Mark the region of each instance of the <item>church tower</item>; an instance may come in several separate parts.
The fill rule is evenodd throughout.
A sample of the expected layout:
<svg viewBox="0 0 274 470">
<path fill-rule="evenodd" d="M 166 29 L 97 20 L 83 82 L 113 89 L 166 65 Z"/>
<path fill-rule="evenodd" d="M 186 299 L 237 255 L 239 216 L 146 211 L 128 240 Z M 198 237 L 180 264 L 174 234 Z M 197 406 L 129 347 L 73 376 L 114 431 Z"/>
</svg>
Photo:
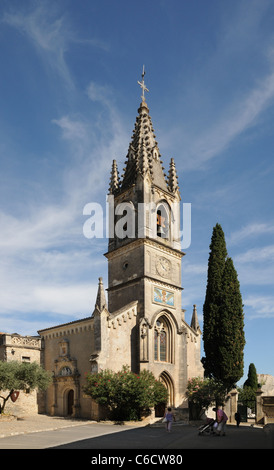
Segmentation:
<svg viewBox="0 0 274 470">
<path fill-rule="evenodd" d="M 108 198 L 110 206 L 108 251 L 105 255 L 108 260 L 108 301 L 109 321 L 115 320 L 127 306 L 134 306 L 135 324 L 128 333 L 130 353 L 130 364 L 133 371 L 137 372 L 142 369 L 148 369 L 164 382 L 169 392 L 170 404 L 179 405 L 185 392 L 190 369 L 192 368 L 192 376 L 201 375 L 200 352 L 200 330 L 195 306 L 191 328 L 186 324 L 182 308 L 181 263 L 184 254 L 181 250 L 180 237 L 180 203 L 181 199 L 174 159 L 170 160 L 168 174 L 165 174 L 145 95 L 144 70 L 139 83 L 142 89 L 142 100 L 140 104 L 122 175 L 120 178 L 117 163 L 114 159 L 112 165 Z M 187 344 L 191 335 L 194 347 L 191 355 Z"/>
<path fill-rule="evenodd" d="M 178 417 L 188 417 L 188 403 L 185 395 L 188 381 L 191 377 L 204 376 L 200 358 L 201 333 L 195 304 L 190 326 L 185 319 L 182 307 L 181 262 L 184 255 L 180 243 L 180 203 L 181 199 L 174 160 L 170 159 L 168 175 L 165 174 L 148 107 L 145 98 L 144 72 L 139 83 L 142 89 L 142 100 L 139 107 L 134 130 L 126 158 L 124 173 L 120 178 L 116 160 L 112 163 L 109 193 L 109 241 L 106 256 L 108 263 L 108 296 L 106 296 L 102 278 L 99 277 L 98 290 L 92 315 L 86 318 L 40 330 L 43 352 L 43 364 L 46 370 L 53 372 L 53 383 L 46 392 L 45 405 L 46 412 L 52 415 L 90 417 L 95 420 L 104 417 L 105 410 L 83 392 L 86 373 L 109 369 L 115 372 L 121 371 L 123 366 L 128 366 L 136 373 L 146 369 L 164 384 L 168 391 L 168 404 L 176 408 Z M 156 407 L 155 416 L 163 416 L 165 404 Z"/>
<path fill-rule="evenodd" d="M 174 160 L 171 159 L 168 177 L 165 174 L 148 107 L 144 95 L 145 88 L 144 79 L 140 83 L 143 89 L 142 101 L 139 108 L 136 122 L 125 163 L 124 174 L 119 178 L 117 163 L 113 160 L 109 192 L 109 199 L 113 205 L 112 209 L 113 217 L 110 217 L 110 236 L 107 256 L 108 262 L 108 307 L 110 312 L 116 311 L 127 303 L 138 299 L 138 318 L 146 317 L 147 307 L 151 308 L 151 302 L 160 305 L 168 305 L 181 311 L 181 259 L 184 254 L 180 251 L 180 243 L 178 239 L 180 229 L 179 210 L 180 196 Z"/>
</svg>

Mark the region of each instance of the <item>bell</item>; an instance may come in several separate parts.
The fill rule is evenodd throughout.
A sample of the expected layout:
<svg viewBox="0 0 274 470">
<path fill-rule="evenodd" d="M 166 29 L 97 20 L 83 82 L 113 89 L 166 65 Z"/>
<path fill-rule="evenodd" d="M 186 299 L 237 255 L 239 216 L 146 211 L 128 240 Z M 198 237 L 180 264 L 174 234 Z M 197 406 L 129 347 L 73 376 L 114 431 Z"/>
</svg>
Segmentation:
<svg viewBox="0 0 274 470">
<path fill-rule="evenodd" d="M 164 233 L 164 230 L 162 226 L 158 226 L 157 229 L 157 233 L 162 234 L 160 235 L 164 235 L 165 231 Z"/>
</svg>

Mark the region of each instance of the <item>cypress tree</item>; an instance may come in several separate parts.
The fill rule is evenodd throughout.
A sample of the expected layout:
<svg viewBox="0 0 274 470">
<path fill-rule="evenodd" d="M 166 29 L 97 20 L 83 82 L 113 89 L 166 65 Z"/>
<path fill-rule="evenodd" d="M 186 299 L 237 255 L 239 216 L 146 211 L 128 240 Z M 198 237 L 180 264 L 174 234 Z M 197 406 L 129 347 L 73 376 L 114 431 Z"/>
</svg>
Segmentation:
<svg viewBox="0 0 274 470">
<path fill-rule="evenodd" d="M 243 360 L 243 351 L 245 343 L 244 328 L 244 318 L 242 300 L 240 290 L 240 286 L 235 268 L 231 258 L 227 258 L 225 264 L 223 273 L 221 286 L 222 292 L 219 310 L 220 314 L 219 323 L 218 352 L 217 357 L 219 368 L 219 374 L 218 378 L 226 385 L 227 389 L 231 389 L 242 376 L 244 363 Z"/>
<path fill-rule="evenodd" d="M 210 251 L 208 263 L 208 275 L 206 293 L 203 309 L 204 320 L 203 327 L 203 336 L 205 356 L 202 360 L 205 371 L 205 376 L 213 378 L 218 378 L 220 374 L 220 371 L 218 359 L 218 348 L 220 321 L 220 304 L 222 292 L 222 278 L 224 270 L 227 253 L 225 238 L 221 225 L 217 223 L 213 230 L 210 247 Z"/>
<path fill-rule="evenodd" d="M 244 387 L 250 387 L 255 390 L 257 390 L 258 386 L 258 381 L 256 368 L 254 364 L 252 363 L 250 363 L 248 371 L 248 375 L 247 379 L 244 384 Z"/>
</svg>

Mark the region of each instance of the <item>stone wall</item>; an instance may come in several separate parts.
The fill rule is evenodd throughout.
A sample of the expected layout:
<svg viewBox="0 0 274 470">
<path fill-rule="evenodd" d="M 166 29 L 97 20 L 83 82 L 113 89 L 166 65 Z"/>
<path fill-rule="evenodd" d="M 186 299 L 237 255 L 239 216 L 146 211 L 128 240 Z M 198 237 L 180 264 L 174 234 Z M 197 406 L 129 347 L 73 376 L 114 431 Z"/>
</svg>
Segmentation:
<svg viewBox="0 0 274 470">
<path fill-rule="evenodd" d="M 94 349 L 93 318 L 88 318 L 39 331 L 42 338 L 43 346 L 43 365 L 45 369 L 52 372 L 53 378 L 53 382 L 44 395 L 46 404 L 44 412 L 51 415 L 60 416 L 66 416 L 91 418 L 91 398 L 87 396 L 83 393 L 83 386 L 85 383 L 85 376 L 90 370 L 91 366 L 89 361 L 91 353 Z"/>
<path fill-rule="evenodd" d="M 41 341 L 40 337 L 28 336 L 23 336 L 16 334 L 10 334 L 0 333 L 0 360 L 8 362 L 14 361 L 23 362 L 37 362 L 40 366 L 41 358 Z M 36 390 L 30 392 L 27 390 L 22 390 L 14 403 L 9 399 L 6 404 L 5 409 L 5 413 L 10 413 L 16 416 L 38 414 L 38 398 Z M 7 396 L 10 391 L 1 391 L 0 395 Z"/>
<path fill-rule="evenodd" d="M 274 376 L 267 374 L 257 374 L 258 382 L 260 385 L 261 383 L 261 388 L 264 396 L 274 396 Z"/>
</svg>

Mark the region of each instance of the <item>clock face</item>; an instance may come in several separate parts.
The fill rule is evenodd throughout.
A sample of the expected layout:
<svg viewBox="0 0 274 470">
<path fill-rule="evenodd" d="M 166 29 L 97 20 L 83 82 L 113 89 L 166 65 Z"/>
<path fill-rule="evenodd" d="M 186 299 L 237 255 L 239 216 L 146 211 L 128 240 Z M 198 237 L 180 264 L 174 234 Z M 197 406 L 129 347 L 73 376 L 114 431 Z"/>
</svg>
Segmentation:
<svg viewBox="0 0 274 470">
<path fill-rule="evenodd" d="M 169 260 L 163 257 L 160 257 L 158 260 L 156 265 L 158 273 L 162 276 L 164 277 L 168 277 L 170 274 L 171 268 L 171 264 Z"/>
</svg>

